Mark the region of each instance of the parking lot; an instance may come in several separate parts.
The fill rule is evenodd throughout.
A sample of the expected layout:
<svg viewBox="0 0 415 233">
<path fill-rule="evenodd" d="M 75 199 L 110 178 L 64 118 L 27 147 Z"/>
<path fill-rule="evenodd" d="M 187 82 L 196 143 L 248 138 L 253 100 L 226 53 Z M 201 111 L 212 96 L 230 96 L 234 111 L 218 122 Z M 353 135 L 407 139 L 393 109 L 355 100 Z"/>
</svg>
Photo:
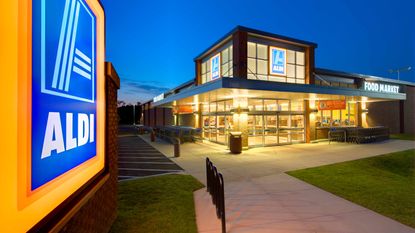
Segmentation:
<svg viewBox="0 0 415 233">
<path fill-rule="evenodd" d="M 119 171 L 118 179 L 121 180 L 134 179 L 134 178 L 151 176 L 163 174 L 178 173 L 183 172 L 183 169 L 169 159 L 153 147 L 137 136 L 134 128 L 130 126 L 120 126 L 120 135 L 118 139 L 119 145 L 119 155 L 118 159 Z"/>
</svg>

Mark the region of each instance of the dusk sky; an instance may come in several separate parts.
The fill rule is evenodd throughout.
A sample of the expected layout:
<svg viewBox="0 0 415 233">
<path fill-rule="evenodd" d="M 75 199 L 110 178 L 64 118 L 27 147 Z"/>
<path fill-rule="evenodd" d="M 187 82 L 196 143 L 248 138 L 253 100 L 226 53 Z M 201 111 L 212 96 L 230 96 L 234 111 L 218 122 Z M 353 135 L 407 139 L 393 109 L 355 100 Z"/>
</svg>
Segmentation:
<svg viewBox="0 0 415 233">
<path fill-rule="evenodd" d="M 387 70 L 410 66 L 414 67 L 411 71 L 400 73 L 401 80 L 415 82 L 415 0 L 397 0 L 393 1 L 379 0 L 366 1 L 362 0 L 257 0 L 253 1 L 241 0 L 204 0 L 147 1 L 141 0 L 102 0 L 106 14 L 106 60 L 113 63 L 121 79 L 121 89 L 119 93 L 119 99 L 129 103 L 146 101 L 163 92 L 195 77 L 195 69 L 193 58 L 235 27 L 239 25 L 317 43 L 316 55 L 316 67 L 379 76 L 389 78 L 397 78 L 397 74 L 389 74 Z"/>
</svg>

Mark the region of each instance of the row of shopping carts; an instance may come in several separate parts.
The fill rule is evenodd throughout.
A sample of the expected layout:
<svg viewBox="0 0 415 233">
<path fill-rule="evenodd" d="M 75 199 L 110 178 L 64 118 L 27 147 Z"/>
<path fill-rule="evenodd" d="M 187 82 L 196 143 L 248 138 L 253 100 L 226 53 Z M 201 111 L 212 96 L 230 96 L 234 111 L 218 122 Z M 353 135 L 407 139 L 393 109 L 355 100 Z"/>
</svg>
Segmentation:
<svg viewBox="0 0 415 233">
<path fill-rule="evenodd" d="M 388 127 L 379 126 L 377 127 L 372 127 L 366 128 L 358 127 L 336 128 L 337 127 L 330 128 L 328 135 L 329 141 L 349 142 L 352 143 L 367 143 L 383 141 L 389 139 L 390 131 Z"/>
</svg>

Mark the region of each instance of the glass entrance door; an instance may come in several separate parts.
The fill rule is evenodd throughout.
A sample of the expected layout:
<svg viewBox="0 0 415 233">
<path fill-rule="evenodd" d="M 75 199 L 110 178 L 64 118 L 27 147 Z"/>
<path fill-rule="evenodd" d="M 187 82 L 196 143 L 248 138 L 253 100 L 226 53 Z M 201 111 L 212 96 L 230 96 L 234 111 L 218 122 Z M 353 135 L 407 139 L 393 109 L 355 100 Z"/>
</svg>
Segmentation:
<svg viewBox="0 0 415 233">
<path fill-rule="evenodd" d="M 264 118 L 264 145 L 276 145 L 278 144 L 277 123 L 277 116 L 275 115 L 265 115 Z"/>
<path fill-rule="evenodd" d="M 248 139 L 248 146 L 262 146 L 263 144 L 264 127 L 263 122 L 263 115 L 249 115 L 248 118 L 248 130 L 249 134 Z"/>
<path fill-rule="evenodd" d="M 233 125 L 233 120 L 232 116 L 228 115 L 220 115 L 218 116 L 217 137 L 217 142 L 223 144 L 227 145 L 228 143 L 229 132 L 232 131 Z"/>
</svg>

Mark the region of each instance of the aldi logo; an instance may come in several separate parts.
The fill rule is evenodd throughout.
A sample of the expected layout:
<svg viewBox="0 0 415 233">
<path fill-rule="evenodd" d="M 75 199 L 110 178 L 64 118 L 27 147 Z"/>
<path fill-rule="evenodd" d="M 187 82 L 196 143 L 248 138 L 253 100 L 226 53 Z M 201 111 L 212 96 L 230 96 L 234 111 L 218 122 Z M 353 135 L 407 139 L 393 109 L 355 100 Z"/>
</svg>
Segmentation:
<svg viewBox="0 0 415 233">
<path fill-rule="evenodd" d="M 270 55 L 269 62 L 270 67 L 269 70 L 271 75 L 276 75 L 285 76 L 286 74 L 286 50 L 281 48 L 271 46 L 270 48 L 269 57 Z"/>
<path fill-rule="evenodd" d="M 41 63 L 42 93 L 54 95 L 78 100 L 86 102 L 94 102 L 95 78 L 95 53 L 95 39 L 96 35 L 95 26 L 95 18 L 86 4 L 81 0 L 51 1 L 42 0 L 41 19 Z M 52 5 L 62 5 L 58 7 L 63 11 L 47 10 L 56 8 Z M 53 19 L 57 20 L 55 22 L 46 19 Z"/>
<path fill-rule="evenodd" d="M 218 53 L 218 54 L 211 58 L 211 80 L 214 80 L 220 77 L 220 53 Z"/>
<path fill-rule="evenodd" d="M 48 0 L 33 0 L 32 37 L 32 95 L 31 172 L 31 191 L 35 190 L 74 168 L 93 158 L 97 155 L 97 96 L 96 92 L 97 88 L 97 51 L 96 40 L 97 34 L 96 17 L 85 0 L 68 0 L 64 1 Z"/>
</svg>

